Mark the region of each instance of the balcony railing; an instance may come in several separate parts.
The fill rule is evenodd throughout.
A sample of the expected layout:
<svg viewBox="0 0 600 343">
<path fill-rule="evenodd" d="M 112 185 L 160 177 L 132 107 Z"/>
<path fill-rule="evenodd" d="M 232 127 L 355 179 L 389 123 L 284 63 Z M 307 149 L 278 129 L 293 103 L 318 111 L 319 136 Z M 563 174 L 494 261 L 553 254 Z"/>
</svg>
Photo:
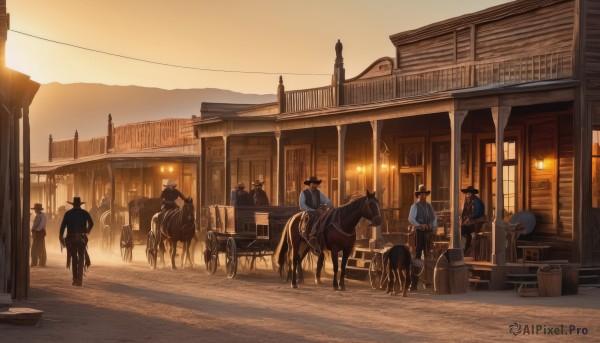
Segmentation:
<svg viewBox="0 0 600 343">
<path fill-rule="evenodd" d="M 370 80 L 351 82 L 343 85 L 343 105 L 357 105 L 421 96 L 433 93 L 491 85 L 514 84 L 571 77 L 573 68 L 573 59 L 570 51 L 560 51 L 550 53 L 513 58 L 462 64 L 449 67 L 407 74 L 398 74 Z M 335 106 L 335 87 L 330 86 L 319 88 L 286 92 L 286 113 L 292 113 L 306 111 Z"/>
</svg>

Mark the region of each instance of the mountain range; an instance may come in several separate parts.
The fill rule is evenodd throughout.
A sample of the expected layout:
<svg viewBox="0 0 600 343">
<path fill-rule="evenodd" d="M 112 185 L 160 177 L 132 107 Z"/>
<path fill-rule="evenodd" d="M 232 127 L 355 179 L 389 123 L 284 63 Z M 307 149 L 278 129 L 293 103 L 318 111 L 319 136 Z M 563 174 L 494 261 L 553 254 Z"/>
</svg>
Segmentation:
<svg viewBox="0 0 600 343">
<path fill-rule="evenodd" d="M 276 101 L 275 94 L 247 94 L 214 88 L 196 89 L 179 89 L 171 90 L 133 86 L 112 86 L 99 84 L 76 83 L 72 84 L 49 83 L 41 86 L 30 107 L 31 149 L 31 162 L 48 161 L 48 142 L 50 134 L 56 140 L 73 138 L 76 129 L 80 139 L 87 139 L 106 135 L 108 114 L 112 115 L 114 125 L 118 126 L 131 123 L 171 118 L 189 118 L 193 115 L 199 115 L 202 102 L 255 104 Z"/>
</svg>

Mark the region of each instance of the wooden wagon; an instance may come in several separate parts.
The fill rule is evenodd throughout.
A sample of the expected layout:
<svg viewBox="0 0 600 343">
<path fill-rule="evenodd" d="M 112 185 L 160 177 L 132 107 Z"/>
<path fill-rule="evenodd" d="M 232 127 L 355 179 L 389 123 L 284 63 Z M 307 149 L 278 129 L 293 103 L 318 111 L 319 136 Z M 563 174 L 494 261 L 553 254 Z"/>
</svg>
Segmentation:
<svg viewBox="0 0 600 343">
<path fill-rule="evenodd" d="M 124 261 L 130 262 L 132 258 L 133 245 L 139 245 L 146 244 L 146 253 L 148 261 L 152 268 L 156 267 L 157 247 L 157 241 L 155 233 L 151 229 L 151 222 L 153 215 L 160 211 L 161 205 L 161 199 L 157 198 L 141 198 L 129 202 L 128 207 L 129 220 L 127 225 L 121 226 L 120 244 L 121 256 Z"/>
<path fill-rule="evenodd" d="M 296 213 L 300 211 L 298 207 L 293 206 L 228 206 L 214 205 L 208 207 L 209 219 L 206 237 L 205 264 L 209 273 L 214 274 L 219 263 L 219 253 L 224 253 L 227 276 L 232 279 L 237 275 L 238 263 L 241 259 L 248 263 L 250 269 L 254 268 L 257 259 L 263 259 L 267 257 L 272 257 L 279 242 L 284 228 L 288 220 Z"/>
</svg>

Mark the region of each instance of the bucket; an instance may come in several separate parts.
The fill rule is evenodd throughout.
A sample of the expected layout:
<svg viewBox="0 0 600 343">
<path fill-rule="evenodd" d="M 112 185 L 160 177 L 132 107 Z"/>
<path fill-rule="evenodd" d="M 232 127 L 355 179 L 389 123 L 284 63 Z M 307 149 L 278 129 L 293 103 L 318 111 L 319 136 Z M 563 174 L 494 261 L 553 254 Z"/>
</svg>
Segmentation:
<svg viewBox="0 0 600 343">
<path fill-rule="evenodd" d="M 449 294 L 450 292 L 449 286 L 448 263 L 447 259 L 445 255 L 441 255 L 437 261 L 434 271 L 434 294 Z"/>
<path fill-rule="evenodd" d="M 560 296 L 562 291 L 562 270 L 560 266 L 552 265 L 546 265 L 538 268 L 537 275 L 537 280 L 540 297 L 541 296 L 549 297 Z"/>
<path fill-rule="evenodd" d="M 455 294 L 466 293 L 469 285 L 468 270 L 468 265 L 459 265 L 457 266 L 449 266 L 449 281 L 450 293 Z"/>
<path fill-rule="evenodd" d="M 562 290 L 561 295 L 574 295 L 578 294 L 580 264 L 568 264 L 561 266 L 562 270 Z"/>
</svg>

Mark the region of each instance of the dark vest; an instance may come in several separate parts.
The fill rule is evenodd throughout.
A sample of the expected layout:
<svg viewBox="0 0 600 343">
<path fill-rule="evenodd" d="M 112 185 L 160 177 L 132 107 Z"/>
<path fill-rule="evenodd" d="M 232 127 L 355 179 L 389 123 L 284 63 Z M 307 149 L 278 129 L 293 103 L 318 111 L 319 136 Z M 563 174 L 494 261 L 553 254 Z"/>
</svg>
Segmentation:
<svg viewBox="0 0 600 343">
<path fill-rule="evenodd" d="M 305 198 L 305 204 L 309 207 L 316 210 L 320 205 L 320 192 L 318 189 L 314 191 L 315 198 L 313 200 L 313 192 L 311 192 L 309 188 L 308 188 L 303 191 Z"/>
</svg>

